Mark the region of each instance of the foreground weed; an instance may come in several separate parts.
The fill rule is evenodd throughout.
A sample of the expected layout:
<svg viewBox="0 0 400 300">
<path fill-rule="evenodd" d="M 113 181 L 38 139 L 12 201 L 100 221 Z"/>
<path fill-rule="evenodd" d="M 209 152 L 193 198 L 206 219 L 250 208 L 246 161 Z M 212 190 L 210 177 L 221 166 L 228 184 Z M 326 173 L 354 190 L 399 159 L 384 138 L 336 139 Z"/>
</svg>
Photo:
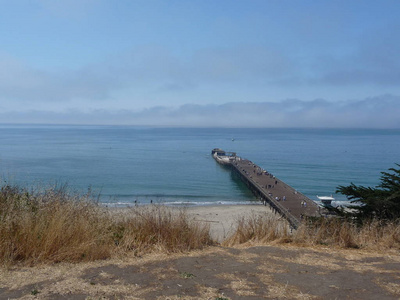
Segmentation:
<svg viewBox="0 0 400 300">
<path fill-rule="evenodd" d="M 181 272 L 180 274 L 181 278 L 187 279 L 190 278 L 194 278 L 195 276 L 194 274 L 185 272 Z"/>
<path fill-rule="evenodd" d="M 35 296 L 39 294 L 40 293 L 36 287 L 35 290 L 34 288 L 31 292 L 31 295 Z"/>
</svg>

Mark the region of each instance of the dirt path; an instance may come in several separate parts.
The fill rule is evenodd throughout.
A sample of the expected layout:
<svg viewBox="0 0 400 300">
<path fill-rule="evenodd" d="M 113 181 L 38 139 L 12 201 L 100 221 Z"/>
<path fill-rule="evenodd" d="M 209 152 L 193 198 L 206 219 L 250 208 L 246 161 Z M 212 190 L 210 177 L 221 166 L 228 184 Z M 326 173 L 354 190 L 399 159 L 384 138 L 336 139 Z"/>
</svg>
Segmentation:
<svg viewBox="0 0 400 300">
<path fill-rule="evenodd" d="M 245 248 L 230 248 L 214 247 L 206 250 L 183 255 L 150 255 L 143 258 L 133 258 L 121 260 L 113 260 L 84 264 L 63 264 L 30 268 L 20 268 L 0 272 L 0 299 L 233 299 L 391 299 L 400 299 L 400 253 L 375 254 L 354 250 L 337 250 L 266 246 L 253 246 Z"/>
</svg>

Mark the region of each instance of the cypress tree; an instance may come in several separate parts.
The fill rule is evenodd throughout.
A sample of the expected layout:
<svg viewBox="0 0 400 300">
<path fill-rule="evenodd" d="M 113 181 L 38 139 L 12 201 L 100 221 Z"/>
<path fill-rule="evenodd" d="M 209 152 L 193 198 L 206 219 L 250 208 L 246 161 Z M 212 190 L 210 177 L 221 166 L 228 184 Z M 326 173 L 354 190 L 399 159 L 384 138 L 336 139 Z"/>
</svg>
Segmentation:
<svg viewBox="0 0 400 300">
<path fill-rule="evenodd" d="M 353 212 L 347 213 L 361 221 L 367 219 L 394 220 L 400 218 L 400 165 L 396 163 L 397 168 L 390 168 L 391 173 L 387 172 L 381 172 L 380 184 L 374 188 L 371 187 L 357 186 L 352 183 L 348 186 L 338 186 L 336 192 L 346 195 L 353 205 L 349 206 Z"/>
</svg>

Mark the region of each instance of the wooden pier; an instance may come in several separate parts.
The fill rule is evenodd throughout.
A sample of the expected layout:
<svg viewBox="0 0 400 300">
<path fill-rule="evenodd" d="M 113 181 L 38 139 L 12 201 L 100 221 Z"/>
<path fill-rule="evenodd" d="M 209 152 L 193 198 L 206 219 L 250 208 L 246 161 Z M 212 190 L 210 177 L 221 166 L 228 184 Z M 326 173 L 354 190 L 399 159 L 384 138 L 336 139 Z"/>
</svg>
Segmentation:
<svg viewBox="0 0 400 300">
<path fill-rule="evenodd" d="M 316 217 L 321 216 L 321 209 L 315 202 L 273 175 L 250 161 L 237 156 L 226 166 L 231 168 L 241 179 L 253 193 L 257 197 L 266 205 L 268 204 L 270 207 L 286 218 L 292 227 L 297 228 L 300 224 L 302 219 L 307 216 L 311 216 Z"/>
</svg>

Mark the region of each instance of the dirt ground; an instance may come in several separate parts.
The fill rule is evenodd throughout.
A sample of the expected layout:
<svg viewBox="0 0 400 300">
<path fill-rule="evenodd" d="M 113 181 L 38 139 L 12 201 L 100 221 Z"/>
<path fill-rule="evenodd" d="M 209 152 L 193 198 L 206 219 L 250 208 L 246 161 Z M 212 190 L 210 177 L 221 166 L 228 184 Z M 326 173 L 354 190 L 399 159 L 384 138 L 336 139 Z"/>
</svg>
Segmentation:
<svg viewBox="0 0 400 300">
<path fill-rule="evenodd" d="M 63 263 L 49 266 L 23 267 L 0 271 L 0 299 L 220 299 L 381 299 L 400 299 L 400 252 L 374 253 L 357 250 L 335 250 L 324 248 L 313 249 L 290 246 L 251 246 L 237 248 L 212 247 L 205 250 L 176 255 L 152 254 L 140 258 L 136 257 L 87 263 L 71 264 Z"/>
</svg>

